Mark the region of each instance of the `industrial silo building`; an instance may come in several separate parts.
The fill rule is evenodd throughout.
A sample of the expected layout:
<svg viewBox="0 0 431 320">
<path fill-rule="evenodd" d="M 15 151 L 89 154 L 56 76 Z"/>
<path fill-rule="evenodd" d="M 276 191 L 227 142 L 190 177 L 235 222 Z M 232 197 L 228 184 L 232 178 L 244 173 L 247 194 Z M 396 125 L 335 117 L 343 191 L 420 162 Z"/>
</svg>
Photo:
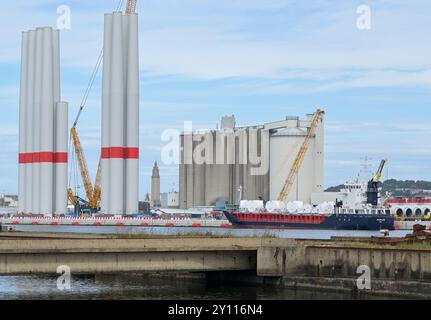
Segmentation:
<svg viewBox="0 0 431 320">
<path fill-rule="evenodd" d="M 242 127 L 236 127 L 234 116 L 223 118 L 218 129 L 205 132 L 184 132 L 180 137 L 180 156 L 179 180 L 180 189 L 179 200 L 181 208 L 187 208 L 203 206 L 213 206 L 221 200 L 235 205 L 241 200 L 276 200 L 278 195 L 281 190 L 296 156 L 305 139 L 312 115 L 307 115 L 307 119 L 301 120 L 297 117 L 290 117 L 283 120 L 254 126 Z M 324 125 L 323 120 L 318 123 L 308 148 L 298 175 L 289 194 L 289 201 L 302 201 L 306 203 L 311 203 L 312 194 L 319 194 L 323 192 L 323 171 Z"/>
</svg>

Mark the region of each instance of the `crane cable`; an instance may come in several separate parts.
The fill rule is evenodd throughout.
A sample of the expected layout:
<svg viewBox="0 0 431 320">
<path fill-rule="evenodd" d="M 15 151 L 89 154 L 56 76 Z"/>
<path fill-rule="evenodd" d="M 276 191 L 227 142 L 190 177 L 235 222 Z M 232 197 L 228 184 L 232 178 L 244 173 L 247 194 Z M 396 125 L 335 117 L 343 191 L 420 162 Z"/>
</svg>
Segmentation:
<svg viewBox="0 0 431 320">
<path fill-rule="evenodd" d="M 86 89 L 84 95 L 80 104 L 79 110 L 74 122 L 72 128 L 76 128 L 78 122 L 81 114 L 87 102 L 96 78 L 103 60 L 103 56 L 104 50 L 102 45 L 96 64 L 94 68 Z M 72 165 L 73 168 L 70 173 L 69 178 L 69 187 L 71 184 L 73 179 L 75 183 L 74 187 L 76 195 L 78 190 L 77 164 L 75 161 Z M 69 153 L 73 156 L 70 158 L 74 159 L 76 155 L 72 146 L 72 138 L 70 135 L 69 142 Z M 123 5 L 124 0 L 119 0 L 116 11 L 120 11 Z"/>
<path fill-rule="evenodd" d="M 103 45 L 102 48 L 99 54 L 96 64 L 94 68 L 88 84 L 81 102 L 79 111 L 73 125 L 73 129 L 74 128 L 76 127 L 81 114 L 87 102 L 89 96 L 91 92 L 93 86 L 101 64 L 103 60 L 103 56 L 104 52 Z M 124 0 L 119 0 L 119 2 L 116 11 L 118 11 L 122 8 Z"/>
</svg>

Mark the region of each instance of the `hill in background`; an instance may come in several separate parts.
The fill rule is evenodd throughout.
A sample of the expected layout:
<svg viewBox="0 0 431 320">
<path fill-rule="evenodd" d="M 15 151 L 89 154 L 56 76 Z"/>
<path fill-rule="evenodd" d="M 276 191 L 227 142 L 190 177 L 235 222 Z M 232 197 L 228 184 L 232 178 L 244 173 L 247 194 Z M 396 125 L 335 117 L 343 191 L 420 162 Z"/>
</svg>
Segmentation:
<svg viewBox="0 0 431 320">
<path fill-rule="evenodd" d="M 415 197 L 431 197 L 431 182 L 427 181 L 417 180 L 419 181 L 409 180 L 402 180 L 390 179 L 382 182 L 382 196 L 385 196 L 388 191 L 392 197 L 408 197 L 406 198 Z M 337 192 L 341 190 L 345 185 L 338 185 L 327 189 L 324 191 L 331 192 Z"/>
</svg>

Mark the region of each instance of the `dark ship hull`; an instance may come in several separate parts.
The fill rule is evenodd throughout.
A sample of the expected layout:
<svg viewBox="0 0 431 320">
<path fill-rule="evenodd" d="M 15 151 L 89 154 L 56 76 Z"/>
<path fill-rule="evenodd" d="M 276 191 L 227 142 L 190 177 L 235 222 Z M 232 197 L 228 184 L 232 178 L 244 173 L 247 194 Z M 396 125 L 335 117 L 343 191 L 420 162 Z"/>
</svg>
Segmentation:
<svg viewBox="0 0 431 320">
<path fill-rule="evenodd" d="M 270 228 L 293 229 L 316 229 L 339 230 L 363 230 L 378 231 L 383 229 L 394 230 L 394 217 L 390 215 L 384 214 L 333 214 L 326 215 L 308 214 L 292 214 L 270 213 L 247 213 L 223 211 L 227 219 L 231 222 L 234 227 L 245 228 Z"/>
</svg>

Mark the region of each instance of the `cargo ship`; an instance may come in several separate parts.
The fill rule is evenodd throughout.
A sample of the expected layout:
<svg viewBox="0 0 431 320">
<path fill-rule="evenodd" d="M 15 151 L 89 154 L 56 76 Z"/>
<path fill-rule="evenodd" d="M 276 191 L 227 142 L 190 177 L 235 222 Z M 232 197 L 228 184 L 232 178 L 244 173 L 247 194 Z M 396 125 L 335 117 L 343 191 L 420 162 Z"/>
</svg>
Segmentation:
<svg viewBox="0 0 431 320">
<path fill-rule="evenodd" d="M 223 212 L 226 217 L 234 227 L 247 228 L 268 228 L 272 229 L 276 228 L 289 229 L 316 229 L 339 230 L 394 230 L 394 218 L 388 210 L 370 209 L 359 212 L 323 214 L 305 213 L 293 214 L 265 212 L 249 213 L 224 210 Z"/>
<path fill-rule="evenodd" d="M 350 183 L 346 183 L 340 193 L 341 200 L 337 200 L 333 203 L 326 203 L 326 210 L 321 206 L 314 207 L 308 206 L 294 210 L 284 203 L 279 201 L 270 201 L 264 205 L 263 201 L 248 201 L 254 205 L 247 207 L 247 202 L 242 201 L 242 205 L 237 209 L 229 210 L 223 210 L 224 214 L 234 227 L 245 228 L 259 228 L 310 229 L 347 230 L 370 230 L 374 231 L 383 230 L 394 230 L 394 225 L 395 219 L 391 212 L 389 207 L 382 206 L 380 202 L 380 176 L 385 162 L 383 160 L 377 175 L 369 181 L 362 181 L 358 179 Z"/>
</svg>

